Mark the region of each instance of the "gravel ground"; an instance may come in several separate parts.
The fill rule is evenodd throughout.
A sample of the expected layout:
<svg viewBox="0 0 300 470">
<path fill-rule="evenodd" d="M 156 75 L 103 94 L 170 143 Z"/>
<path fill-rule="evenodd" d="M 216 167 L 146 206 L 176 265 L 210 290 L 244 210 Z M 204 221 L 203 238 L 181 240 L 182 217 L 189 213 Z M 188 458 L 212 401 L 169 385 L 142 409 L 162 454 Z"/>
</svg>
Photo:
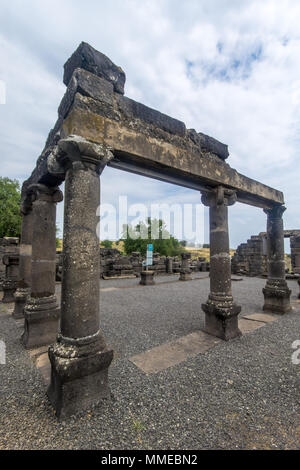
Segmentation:
<svg viewBox="0 0 300 470">
<path fill-rule="evenodd" d="M 206 301 L 209 288 L 208 274 L 202 273 L 197 280 L 176 283 L 177 276 L 163 276 L 157 279 L 157 286 L 138 287 L 136 279 L 101 281 L 101 306 L 102 326 L 107 342 L 115 349 L 115 358 L 110 368 L 110 382 L 113 398 L 89 412 L 63 422 L 58 422 L 45 394 L 45 386 L 41 375 L 20 343 L 20 329 L 11 317 L 8 306 L 0 305 L 0 338 L 7 343 L 7 364 L 0 367 L 0 449 L 251 449 L 300 449 L 300 405 L 299 401 L 300 365 L 294 365 L 291 360 L 293 340 L 300 339 L 300 302 L 294 311 L 252 332 L 230 342 L 220 342 L 214 348 L 158 373 L 146 375 L 130 362 L 129 357 L 202 328 L 204 319 L 200 304 Z M 232 282 L 236 302 L 242 305 L 242 315 L 261 312 L 263 279 L 245 278 L 240 282 Z M 295 281 L 288 281 L 293 291 L 292 300 L 296 300 L 299 288 Z"/>
</svg>

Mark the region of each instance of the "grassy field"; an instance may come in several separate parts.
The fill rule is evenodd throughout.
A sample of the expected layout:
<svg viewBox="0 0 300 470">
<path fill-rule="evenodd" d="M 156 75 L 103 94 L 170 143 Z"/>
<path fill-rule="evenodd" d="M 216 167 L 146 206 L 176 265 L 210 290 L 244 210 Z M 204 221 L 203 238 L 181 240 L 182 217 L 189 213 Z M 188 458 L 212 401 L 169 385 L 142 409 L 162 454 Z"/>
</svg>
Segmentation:
<svg viewBox="0 0 300 470">
<path fill-rule="evenodd" d="M 200 248 L 186 247 L 186 250 L 192 253 L 192 258 L 196 258 L 201 257 L 205 258 L 206 261 L 209 261 L 210 257 L 210 249 L 208 248 Z M 232 249 L 230 249 L 230 257 L 231 255 L 232 257 L 236 250 Z"/>
</svg>

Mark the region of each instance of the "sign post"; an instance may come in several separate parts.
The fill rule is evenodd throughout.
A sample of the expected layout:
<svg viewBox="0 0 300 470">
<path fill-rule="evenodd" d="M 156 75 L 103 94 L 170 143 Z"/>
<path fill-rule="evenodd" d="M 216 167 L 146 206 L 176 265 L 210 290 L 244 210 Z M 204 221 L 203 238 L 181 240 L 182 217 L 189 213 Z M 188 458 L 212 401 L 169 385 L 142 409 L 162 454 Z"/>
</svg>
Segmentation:
<svg viewBox="0 0 300 470">
<path fill-rule="evenodd" d="M 147 245 L 146 260 L 146 270 L 148 270 L 148 266 L 152 266 L 153 264 L 153 244 L 149 244 Z"/>
</svg>

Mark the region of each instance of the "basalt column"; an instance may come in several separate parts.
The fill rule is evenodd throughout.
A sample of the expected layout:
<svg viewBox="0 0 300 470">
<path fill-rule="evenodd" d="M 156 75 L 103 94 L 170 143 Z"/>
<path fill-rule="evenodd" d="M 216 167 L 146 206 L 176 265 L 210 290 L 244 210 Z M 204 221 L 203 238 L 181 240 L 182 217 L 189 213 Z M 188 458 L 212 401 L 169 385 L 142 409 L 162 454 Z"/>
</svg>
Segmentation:
<svg viewBox="0 0 300 470">
<path fill-rule="evenodd" d="M 184 281 L 191 280 L 192 279 L 191 275 L 191 271 L 189 263 L 191 259 L 191 253 L 186 253 L 186 252 L 181 254 L 182 262 L 181 261 L 180 275 L 179 279 L 180 281 Z"/>
<path fill-rule="evenodd" d="M 49 356 L 51 364 L 51 383 L 48 390 L 48 395 L 58 417 L 64 417 L 89 408 L 97 403 L 103 398 L 110 396 L 108 384 L 108 369 L 113 357 L 113 351 L 107 348 L 100 329 L 99 304 L 100 250 L 97 226 L 98 221 L 97 212 L 100 202 L 100 174 L 106 163 L 113 155 L 101 145 L 91 143 L 77 136 L 71 136 L 59 142 L 59 153 L 57 157 L 57 169 L 60 165 L 66 171 L 63 249 L 63 264 L 61 312 L 61 331 L 54 346 L 49 346 Z"/>
<path fill-rule="evenodd" d="M 19 278 L 17 284 L 17 289 L 14 295 L 15 301 L 14 310 L 12 316 L 17 319 L 24 317 L 24 307 L 30 293 L 31 277 L 31 265 L 32 243 L 32 208 L 31 204 L 27 207 L 24 203 L 21 208 L 22 220 L 21 237 L 19 261 Z"/>
<path fill-rule="evenodd" d="M 284 244 L 284 236 L 282 215 L 286 208 L 280 205 L 270 209 L 265 209 L 264 211 L 267 215 L 267 251 L 268 277 L 265 288 L 263 289 L 264 299 L 264 303 L 263 310 L 275 312 L 283 314 L 291 310 L 290 299 L 291 290 L 288 287 L 285 278 Z"/>
<path fill-rule="evenodd" d="M 27 349 L 49 344 L 55 341 L 58 328 L 60 310 L 58 306 L 55 291 L 56 249 L 56 203 L 62 200 L 62 192 L 57 188 L 48 187 L 41 184 L 36 184 L 29 187 L 28 191 L 32 199 L 32 248 L 31 271 L 31 293 L 27 300 L 24 309 L 24 333 L 22 337 L 22 342 Z"/>
<path fill-rule="evenodd" d="M 233 204 L 236 200 L 236 196 L 235 192 L 224 189 L 221 185 L 209 192 L 202 192 L 202 203 L 209 206 L 210 228 L 210 293 L 207 302 L 201 306 L 205 313 L 205 329 L 208 333 L 221 338 L 225 340 L 229 340 L 241 335 L 238 325 L 238 315 L 241 311 L 241 307 L 235 304 L 233 300 L 231 286 L 231 262 L 229 248 L 228 219 L 228 206 Z"/>
</svg>

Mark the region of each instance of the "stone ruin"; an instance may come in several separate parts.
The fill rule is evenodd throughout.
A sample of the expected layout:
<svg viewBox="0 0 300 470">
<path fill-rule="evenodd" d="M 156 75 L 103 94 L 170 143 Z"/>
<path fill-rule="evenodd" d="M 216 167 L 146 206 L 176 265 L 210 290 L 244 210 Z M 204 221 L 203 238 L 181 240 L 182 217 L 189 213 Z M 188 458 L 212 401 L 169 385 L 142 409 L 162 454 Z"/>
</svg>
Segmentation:
<svg viewBox="0 0 300 470">
<path fill-rule="evenodd" d="M 8 273 L 7 272 L 7 264 L 3 262 L 3 257 L 10 254 L 19 256 L 19 238 L 15 237 L 3 237 L 5 238 L 0 238 L 0 290 L 3 290 L 3 284 L 4 282 L 7 278 Z"/>
<path fill-rule="evenodd" d="M 96 214 L 100 203 L 100 179 L 103 169 L 107 166 L 172 183 L 198 191 L 203 204 L 209 207 L 210 229 L 210 288 L 207 301 L 201 305 L 205 315 L 205 331 L 224 340 L 230 340 L 241 335 L 238 325 L 238 317 L 241 307 L 234 302 L 231 285 L 231 261 L 229 249 L 228 216 L 229 208 L 237 201 L 263 209 L 267 217 L 267 241 L 268 277 L 263 293 L 265 310 L 283 314 L 291 310 L 290 291 L 285 280 L 283 227 L 284 199 L 282 192 L 240 174 L 226 162 L 229 154 L 227 145 L 192 129 L 187 129 L 184 123 L 124 96 L 125 73 L 108 58 L 85 43 L 81 43 L 65 65 L 64 82 L 67 88 L 58 110 L 58 118 L 32 173 L 22 186 L 22 226 L 19 273 L 18 308 L 23 304 L 24 326 L 23 342 L 25 349 L 53 343 L 49 348 L 49 357 L 51 364 L 51 382 L 47 393 L 58 417 L 64 417 L 89 408 L 110 395 L 108 383 L 108 369 L 113 358 L 113 352 L 106 344 L 101 331 L 100 317 L 100 267 L 99 242 L 96 230 L 99 220 Z M 56 259 L 56 206 L 63 198 L 59 186 L 65 180 L 64 221 L 64 247 L 62 257 L 62 275 L 61 302 L 59 306 L 55 291 Z"/>
<path fill-rule="evenodd" d="M 0 240 L 0 287 L 3 292 L 2 302 L 5 303 L 14 302 L 15 298 L 14 296 L 17 288 L 17 284 L 19 279 L 19 238 L 15 237 L 5 237 Z"/>
<path fill-rule="evenodd" d="M 123 255 L 118 249 L 108 248 L 100 248 L 100 277 L 105 278 L 115 278 L 125 276 L 134 276 L 139 277 L 143 269 L 143 262 L 146 258 L 141 256 L 140 252 L 133 252 L 129 255 Z M 153 253 L 153 264 L 150 269 L 157 275 L 179 273 L 182 265 L 182 258 L 178 256 L 172 257 L 160 256 L 160 253 Z M 209 263 L 202 257 L 189 259 L 189 263 L 190 272 L 209 271 Z M 62 269 L 62 262 L 63 258 L 62 253 L 57 253 L 56 258 L 56 280 L 61 281 Z"/>
<path fill-rule="evenodd" d="M 235 274 L 241 274 L 251 276 L 267 276 L 268 274 L 267 236 L 267 233 L 261 232 L 258 236 L 253 236 L 245 243 L 240 244 L 237 249 L 232 258 L 232 272 Z M 284 238 L 290 238 L 292 274 L 300 274 L 300 230 L 283 230 Z"/>
<path fill-rule="evenodd" d="M 267 257 L 264 251 L 264 238 L 257 236 L 251 236 L 251 238 L 245 243 L 240 244 L 234 254 L 232 258 L 232 272 L 235 274 L 241 274 L 256 277 L 254 276 L 258 276 L 267 275 Z"/>
</svg>

